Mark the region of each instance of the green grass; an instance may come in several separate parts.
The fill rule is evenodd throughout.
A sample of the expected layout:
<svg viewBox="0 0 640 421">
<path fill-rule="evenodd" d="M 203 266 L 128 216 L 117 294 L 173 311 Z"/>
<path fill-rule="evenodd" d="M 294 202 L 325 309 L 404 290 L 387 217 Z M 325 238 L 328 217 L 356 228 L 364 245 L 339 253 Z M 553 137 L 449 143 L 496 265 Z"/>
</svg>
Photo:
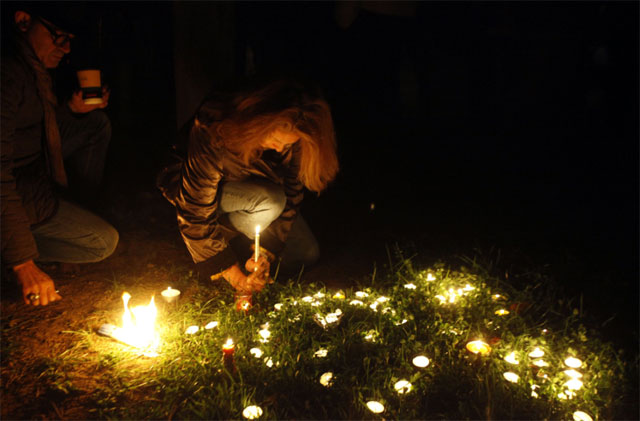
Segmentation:
<svg viewBox="0 0 640 421">
<path fill-rule="evenodd" d="M 157 323 L 162 342 L 158 357 L 150 358 L 129 347 L 91 332 L 78 332 L 77 346 L 45 365 L 43 379 L 63 394 L 75 392 L 72 373 L 82 359 L 93 361 L 84 374 L 98 376 L 101 380 L 86 405 L 100 419 L 241 419 L 245 406 L 260 405 L 263 419 L 571 419 L 575 410 L 585 411 L 594 419 L 612 419 L 626 391 L 621 380 L 630 370 L 613 346 L 598 339 L 598 334 L 583 325 L 580 306 L 573 301 L 558 298 L 550 284 L 539 274 L 530 274 L 528 287 L 518 290 L 488 275 L 488 271 L 469 259 L 466 269 L 455 271 L 442 264 L 427 268 L 414 268 L 410 259 L 400 259 L 386 277 L 378 274 L 357 287 L 342 291 L 347 298 L 337 298 L 321 285 L 302 285 L 292 282 L 272 284 L 254 299 L 254 306 L 248 314 L 234 310 L 234 299 L 231 289 L 196 285 L 194 294 L 172 307 L 161 307 Z M 569 400 L 558 397 L 567 393 L 564 359 L 571 355 L 581 358 L 582 387 Z M 464 346 L 477 338 L 491 344 L 491 352 L 485 356 L 471 354 Z M 230 336 L 236 344 L 233 368 L 223 363 L 221 347 Z M 537 346 L 544 350 L 547 367 L 537 368 L 528 354 Z M 316 318 L 341 310 L 340 320 L 323 328 Z M 366 403 L 372 399 L 384 403 L 385 411 L 377 416 L 367 409 Z M 411 392 L 399 395 L 393 385 L 403 378 L 412 384 Z M 412 365 L 413 356 L 424 354 L 431 360 L 425 369 Z M 328 388 L 318 381 L 324 372 L 333 372 L 333 384 Z M 260 342 L 259 330 L 268 322 L 269 342 Z M 507 382 L 502 374 L 508 370 L 519 375 L 518 383 Z M 521 363 L 512 366 L 503 359 L 513 351 Z M 198 282 L 189 276 L 182 277 L 177 288 Z M 449 302 L 451 292 L 470 285 L 453 302 Z M 201 330 L 192 336 L 184 332 L 191 325 L 200 326 Z M 258 359 L 249 351 L 257 346 L 264 354 Z M 220 322 L 215 329 L 202 329 L 210 321 Z M 327 349 L 326 357 L 314 356 L 319 349 Z M 382 295 L 389 300 L 370 308 Z M 510 310 L 508 315 L 495 315 L 497 309 Z M 363 301 L 363 306 L 349 304 L 354 298 Z M 356 298 L 356 291 L 366 292 L 369 296 Z M 537 398 L 532 397 L 532 385 L 536 385 Z M 282 304 L 280 311 L 273 308 L 276 303 Z M 117 325 L 120 320 L 103 320 Z M 404 287 L 411 282 L 416 289 Z M 430 273 L 436 280 L 426 280 Z"/>
</svg>

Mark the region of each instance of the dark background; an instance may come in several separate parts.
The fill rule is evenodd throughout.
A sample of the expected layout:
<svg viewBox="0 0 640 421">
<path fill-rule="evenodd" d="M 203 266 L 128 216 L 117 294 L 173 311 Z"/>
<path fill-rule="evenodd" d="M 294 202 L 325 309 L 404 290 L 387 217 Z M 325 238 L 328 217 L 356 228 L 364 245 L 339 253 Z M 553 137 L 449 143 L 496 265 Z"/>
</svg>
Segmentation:
<svg viewBox="0 0 640 421">
<path fill-rule="evenodd" d="M 611 317 L 609 336 L 638 351 L 638 2 L 422 2 L 418 3 L 250 2 L 101 2 L 80 4 L 95 25 L 78 39 L 70 62 L 58 69 L 61 73 L 89 60 L 99 65 L 113 91 L 108 110 L 114 130 L 106 177 L 113 197 L 131 198 L 143 192 L 157 196 L 153 181 L 177 133 L 209 90 L 246 75 L 292 75 L 312 79 L 321 85 L 334 113 L 341 165 L 340 177 L 318 199 L 309 194 L 303 209 L 323 248 L 324 262 L 334 261 L 333 270 L 348 272 L 348 266 L 370 271 L 375 261 L 384 263 L 385 247 L 398 243 L 406 253 L 426 262 L 480 254 L 504 271 L 527 267 L 547 272 L 571 296 L 583 294 L 585 308 L 602 321 Z"/>
</svg>

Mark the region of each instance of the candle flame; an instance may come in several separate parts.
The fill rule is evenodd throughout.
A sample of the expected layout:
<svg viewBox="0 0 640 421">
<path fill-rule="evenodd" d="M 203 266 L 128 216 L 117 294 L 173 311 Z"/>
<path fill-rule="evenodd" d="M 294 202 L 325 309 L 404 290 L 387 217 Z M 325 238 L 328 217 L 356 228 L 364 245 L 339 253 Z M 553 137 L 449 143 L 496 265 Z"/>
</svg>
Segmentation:
<svg viewBox="0 0 640 421">
<path fill-rule="evenodd" d="M 484 355 L 488 354 L 491 350 L 490 346 L 486 343 L 480 340 L 476 340 L 468 343 L 467 342 L 466 349 L 475 354 L 479 354 Z"/>
<path fill-rule="evenodd" d="M 123 326 L 115 330 L 113 336 L 118 340 L 132 346 L 139 348 L 156 348 L 159 343 L 159 337 L 155 330 L 155 322 L 157 314 L 157 309 L 155 305 L 153 295 L 148 305 L 144 306 L 143 305 L 129 308 L 129 303 L 131 296 L 128 292 L 124 292 L 122 296 L 124 311 L 122 318 Z"/>
</svg>

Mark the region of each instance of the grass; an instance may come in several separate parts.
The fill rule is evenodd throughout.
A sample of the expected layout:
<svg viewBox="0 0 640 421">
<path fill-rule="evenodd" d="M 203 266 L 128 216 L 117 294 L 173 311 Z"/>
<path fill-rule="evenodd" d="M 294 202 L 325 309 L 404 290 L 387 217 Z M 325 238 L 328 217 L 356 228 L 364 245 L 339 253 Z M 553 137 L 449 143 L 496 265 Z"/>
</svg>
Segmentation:
<svg viewBox="0 0 640 421">
<path fill-rule="evenodd" d="M 584 324 L 579 301 L 558 298 L 554 286 L 538 273 L 529 273 L 527 286 L 519 290 L 489 274 L 491 269 L 467 258 L 463 270 L 452 270 L 443 263 L 427 268 L 416 268 L 410 259 L 399 257 L 387 275 L 376 274 L 353 289 L 343 290 L 344 299 L 320 285 L 291 282 L 273 284 L 254 298 L 254 306 L 248 314 L 234 310 L 234 298 L 230 288 L 212 288 L 199 284 L 191 274 L 184 274 L 174 287 L 186 290 L 189 284 L 193 293 L 173 306 L 161 306 L 157 325 L 162 341 L 158 356 L 150 359 L 135 349 L 89 331 L 65 332 L 78 337 L 73 348 L 41 364 L 41 382 L 57 397 L 71 396 L 83 389 L 83 382 L 89 382 L 95 391 L 82 404 L 98 419 L 241 419 L 245 406 L 260 405 L 263 419 L 571 419 L 575 411 L 583 411 L 595 419 L 614 419 L 627 390 L 621 379 L 629 376 L 634 364 L 626 363 L 617 351 Z M 574 391 L 567 389 L 564 359 L 570 356 L 580 357 L 583 387 Z M 492 346 L 489 355 L 474 355 L 465 348 L 468 341 L 480 339 Z M 229 337 L 236 343 L 233 364 L 224 364 L 221 347 Z M 546 367 L 537 367 L 529 353 L 537 347 L 543 350 Z M 113 313 L 103 315 L 105 323 L 121 324 L 119 302 Z M 426 369 L 413 366 L 412 358 L 423 354 L 431 360 Z M 365 404 L 372 400 L 381 402 L 385 408 L 382 414 L 373 414 Z M 400 380 L 411 382 L 410 392 L 398 394 L 393 386 Z M 320 377 L 330 371 L 333 375 L 330 387 L 320 384 Z M 509 371 L 519 375 L 516 383 L 507 382 L 502 374 Z M 503 358 L 513 352 L 520 364 L 509 364 Z M 268 341 L 261 341 L 260 330 L 269 329 Z M 197 334 L 184 333 L 192 325 L 201 327 Z M 211 320 L 219 323 L 215 329 L 203 329 Z M 257 359 L 251 348 L 259 348 L 263 354 Z M 495 314 L 500 308 L 510 312 L 504 316 Z M 326 357 L 316 356 L 317 351 L 326 349 Z M 339 320 L 330 324 L 331 312 Z M 362 305 L 350 304 L 353 300 L 362 301 Z"/>
</svg>

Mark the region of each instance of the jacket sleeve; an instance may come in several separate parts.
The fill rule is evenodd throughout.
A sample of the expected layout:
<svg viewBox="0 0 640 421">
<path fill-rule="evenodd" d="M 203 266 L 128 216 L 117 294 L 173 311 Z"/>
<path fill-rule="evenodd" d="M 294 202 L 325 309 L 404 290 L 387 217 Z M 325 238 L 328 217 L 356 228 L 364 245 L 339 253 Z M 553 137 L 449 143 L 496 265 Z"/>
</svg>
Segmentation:
<svg viewBox="0 0 640 421">
<path fill-rule="evenodd" d="M 220 152 L 214 145 L 207 129 L 203 127 L 193 129 L 189 141 L 187 157 L 182 167 L 181 182 L 175 201 L 179 229 L 183 239 L 195 263 L 205 267 L 209 273 L 217 273 L 237 262 L 238 258 L 229 246 L 225 234 L 229 231 L 218 222 L 218 201 L 217 192 L 223 176 L 223 169 L 220 164 Z"/>
<path fill-rule="evenodd" d="M 285 207 L 279 218 L 272 223 L 265 232 L 263 239 L 263 247 L 269 250 L 276 255 L 281 253 L 283 249 L 289 233 L 295 220 L 304 195 L 303 190 L 303 184 L 299 181 L 298 176 L 300 165 L 300 150 L 298 144 L 294 144 L 284 162 L 285 167 L 284 178 L 284 190 L 286 197 L 286 202 Z"/>
<path fill-rule="evenodd" d="M 0 184 L 2 260 L 5 267 L 11 267 L 38 257 L 38 252 L 34 237 L 31 232 L 29 218 L 17 189 L 14 173 L 14 146 L 16 139 L 16 129 L 17 115 L 24 88 L 24 79 L 20 78 L 16 69 L 10 67 L 11 62 L 3 60 L 1 74 L 1 108 L 0 135 L 1 139 L 0 150 L 0 169 L 1 175 Z"/>
</svg>

